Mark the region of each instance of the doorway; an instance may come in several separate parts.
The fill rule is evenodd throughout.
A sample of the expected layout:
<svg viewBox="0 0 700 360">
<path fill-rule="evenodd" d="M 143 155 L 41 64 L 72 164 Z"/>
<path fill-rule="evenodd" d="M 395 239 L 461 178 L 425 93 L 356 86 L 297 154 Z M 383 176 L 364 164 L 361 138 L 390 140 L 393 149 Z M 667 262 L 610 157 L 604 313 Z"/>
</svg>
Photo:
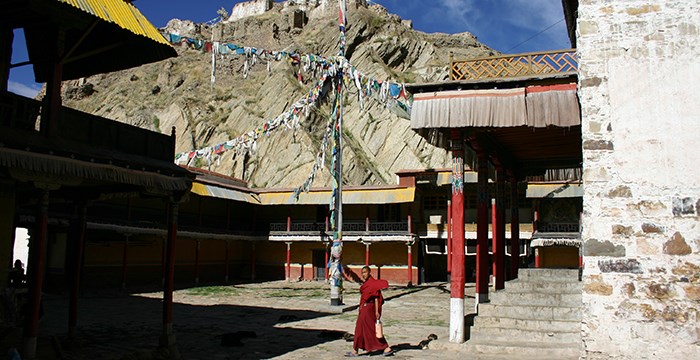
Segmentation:
<svg viewBox="0 0 700 360">
<path fill-rule="evenodd" d="M 313 249 L 312 252 L 312 260 L 314 279 L 316 281 L 321 281 L 325 280 L 326 272 L 326 262 L 325 264 L 326 250 L 324 249 Z"/>
</svg>

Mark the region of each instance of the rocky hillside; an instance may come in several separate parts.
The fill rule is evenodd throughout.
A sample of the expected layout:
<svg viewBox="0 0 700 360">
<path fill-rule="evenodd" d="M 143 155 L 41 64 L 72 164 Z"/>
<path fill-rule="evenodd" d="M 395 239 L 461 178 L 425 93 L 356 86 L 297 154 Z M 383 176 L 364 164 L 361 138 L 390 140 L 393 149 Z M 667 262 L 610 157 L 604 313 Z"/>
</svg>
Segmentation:
<svg viewBox="0 0 700 360">
<path fill-rule="evenodd" d="M 317 79 L 306 78 L 301 83 L 297 78 L 292 65 L 286 61 L 272 62 L 269 74 L 265 63 L 255 65 L 246 79 L 243 75 L 245 57 L 228 55 L 218 60 L 215 86 L 210 83 L 211 55 L 183 45 L 177 49 L 179 57 L 137 68 L 64 83 L 64 105 L 168 134 L 173 125 L 178 129 L 177 152 L 188 151 L 223 142 L 251 130 L 282 113 L 305 94 Z M 412 30 L 410 24 L 377 5 L 348 8 L 347 58 L 360 71 L 377 79 L 387 79 L 398 82 L 432 82 L 446 79 L 450 51 L 460 58 L 493 55 L 492 50 L 477 42 L 471 34 L 428 34 Z M 432 147 L 410 129 L 409 121 L 398 117 L 373 100 L 366 98 L 364 111 L 359 109 L 357 98 L 350 93 L 344 102 L 344 183 L 352 185 L 395 183 L 394 172 L 402 169 L 439 168 L 449 166 L 449 157 L 444 150 Z M 331 56 L 336 54 L 338 41 L 337 9 L 318 9 L 307 11 L 308 21 L 302 28 L 294 27 L 294 6 L 276 2 L 272 9 L 260 15 L 211 26 L 173 19 L 164 31 L 206 40 L 213 38 L 222 42 L 265 49 Z M 259 140 L 257 153 L 245 155 L 226 152 L 220 162 L 211 165 L 211 170 L 244 179 L 253 187 L 295 187 L 301 185 L 311 171 L 330 109 L 327 104 L 302 119 L 298 131 L 278 130 Z M 314 186 L 329 185 L 329 171 L 317 175 Z"/>
</svg>

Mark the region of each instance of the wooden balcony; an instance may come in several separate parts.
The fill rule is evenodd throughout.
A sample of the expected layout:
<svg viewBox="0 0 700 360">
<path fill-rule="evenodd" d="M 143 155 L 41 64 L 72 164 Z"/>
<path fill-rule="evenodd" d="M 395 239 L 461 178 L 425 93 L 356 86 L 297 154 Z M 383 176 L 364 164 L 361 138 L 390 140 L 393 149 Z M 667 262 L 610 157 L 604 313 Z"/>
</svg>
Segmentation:
<svg viewBox="0 0 700 360">
<path fill-rule="evenodd" d="M 343 227 L 343 233 L 349 235 L 376 234 L 374 235 L 385 234 L 408 234 L 408 222 L 344 222 Z M 299 222 L 293 222 L 288 225 L 287 223 L 269 223 L 270 234 L 280 235 L 289 234 L 298 234 L 317 235 L 322 233 L 328 235 L 332 234 L 330 230 L 326 230 L 325 224 L 321 223 Z"/>
<path fill-rule="evenodd" d="M 575 49 L 553 51 L 513 54 L 491 57 L 462 60 L 451 59 L 450 70 L 450 80 L 473 80 L 526 78 L 541 77 L 552 75 L 572 75 L 577 73 L 578 65 L 578 58 Z"/>
<path fill-rule="evenodd" d="M 30 147 L 35 148 L 54 146 L 53 151 L 59 150 L 92 157 L 111 157 L 119 153 L 129 156 L 136 156 L 144 159 L 172 163 L 174 158 L 174 136 L 163 134 L 65 107 L 61 108 L 57 124 L 57 133 L 49 136 L 40 132 L 40 118 L 42 102 L 7 92 L 1 92 L 0 97 L 0 125 L 3 129 L 0 133 L 4 146 L 22 148 Z"/>
</svg>

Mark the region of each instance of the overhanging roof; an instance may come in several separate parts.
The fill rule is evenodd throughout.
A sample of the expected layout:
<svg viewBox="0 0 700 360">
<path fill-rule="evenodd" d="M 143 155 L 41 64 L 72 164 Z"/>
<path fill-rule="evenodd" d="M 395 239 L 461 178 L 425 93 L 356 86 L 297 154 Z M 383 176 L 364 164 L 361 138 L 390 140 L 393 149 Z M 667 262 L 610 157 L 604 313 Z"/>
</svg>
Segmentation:
<svg viewBox="0 0 700 360">
<path fill-rule="evenodd" d="M 34 67 L 36 82 L 47 82 L 50 75 L 53 64 L 57 62 L 63 64 L 62 80 L 66 80 L 125 69 L 177 56 L 175 50 L 150 22 L 132 5 L 122 0 L 10 0 L 4 2 L 0 21 L 14 28 L 24 28 L 29 57 Z"/>
<path fill-rule="evenodd" d="M 576 83 L 568 79 L 566 83 L 484 90 L 476 89 L 415 93 L 411 118 L 411 127 L 437 145 L 447 147 L 447 138 L 452 129 L 457 129 L 468 139 L 475 150 L 483 150 L 507 167 L 514 168 L 519 177 L 540 174 L 549 169 L 580 167 L 582 161 L 581 142 L 580 109 L 576 92 Z"/>
<path fill-rule="evenodd" d="M 570 183 L 528 183 L 526 194 L 527 198 L 583 198 L 583 189 L 580 183 Z"/>
<path fill-rule="evenodd" d="M 255 204 L 260 204 L 260 198 L 255 194 L 251 192 L 228 187 L 226 187 L 203 183 L 195 181 L 193 182 L 191 191 L 196 194 L 202 196 L 213 197 L 230 200 Z"/>
<path fill-rule="evenodd" d="M 410 187 L 404 188 L 397 188 L 370 188 L 342 189 L 343 204 L 355 205 L 364 204 L 383 204 L 406 203 L 413 202 L 415 193 L 415 188 Z M 269 192 L 263 192 L 259 193 L 260 198 L 263 205 L 327 205 L 331 198 L 331 189 L 324 189 L 322 190 L 313 190 L 307 193 L 301 193 L 298 200 L 295 199 L 293 190 Z"/>
</svg>

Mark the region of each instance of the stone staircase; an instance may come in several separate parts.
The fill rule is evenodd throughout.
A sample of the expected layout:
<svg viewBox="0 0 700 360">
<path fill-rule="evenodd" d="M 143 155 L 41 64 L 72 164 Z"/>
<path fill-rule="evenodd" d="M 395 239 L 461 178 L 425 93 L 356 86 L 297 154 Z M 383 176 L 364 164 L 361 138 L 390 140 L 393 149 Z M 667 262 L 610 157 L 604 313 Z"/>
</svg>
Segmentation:
<svg viewBox="0 0 700 360">
<path fill-rule="evenodd" d="M 521 359 L 525 358 L 548 359 L 578 359 L 581 347 L 581 326 L 582 286 L 578 279 L 578 270 L 556 269 L 520 269 L 518 279 L 506 283 L 505 289 L 490 293 L 490 302 L 478 305 L 478 313 L 469 332 L 470 336 L 467 342 L 462 344 L 463 350 L 475 359 Z"/>
</svg>

